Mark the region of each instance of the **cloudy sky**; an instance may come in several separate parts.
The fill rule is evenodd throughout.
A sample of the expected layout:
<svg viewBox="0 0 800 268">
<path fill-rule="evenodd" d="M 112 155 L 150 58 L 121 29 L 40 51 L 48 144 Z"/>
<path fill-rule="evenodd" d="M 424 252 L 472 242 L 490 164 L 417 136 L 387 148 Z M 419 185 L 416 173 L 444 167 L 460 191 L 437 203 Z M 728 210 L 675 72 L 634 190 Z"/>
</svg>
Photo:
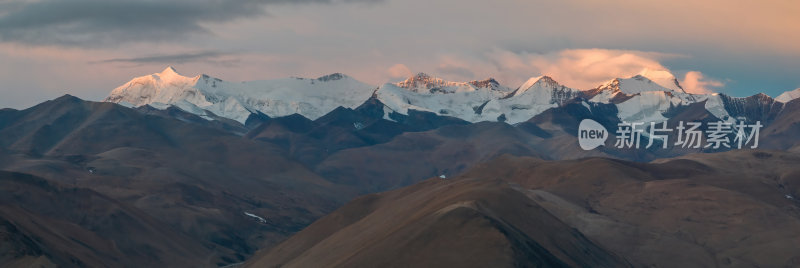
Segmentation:
<svg viewBox="0 0 800 268">
<path fill-rule="evenodd" d="M 113 89 L 134 77 L 160 71 L 170 64 L 187 77 L 203 73 L 233 81 L 257 80 L 293 76 L 316 77 L 335 72 L 341 72 L 375 85 L 402 79 L 414 73 L 425 72 L 450 80 L 464 81 L 492 77 L 509 86 L 515 87 L 531 76 L 548 75 L 568 86 L 586 90 L 612 78 L 633 76 L 644 68 L 670 70 L 692 92 L 719 92 L 735 96 L 747 96 L 761 91 L 772 96 L 800 87 L 800 4 L 794 0 L 747 1 L 743 0 L 670 1 L 576 0 L 543 1 L 501 0 L 221 0 L 0 0 L 0 107 L 24 108 L 67 93 L 89 100 L 100 100 Z"/>
</svg>

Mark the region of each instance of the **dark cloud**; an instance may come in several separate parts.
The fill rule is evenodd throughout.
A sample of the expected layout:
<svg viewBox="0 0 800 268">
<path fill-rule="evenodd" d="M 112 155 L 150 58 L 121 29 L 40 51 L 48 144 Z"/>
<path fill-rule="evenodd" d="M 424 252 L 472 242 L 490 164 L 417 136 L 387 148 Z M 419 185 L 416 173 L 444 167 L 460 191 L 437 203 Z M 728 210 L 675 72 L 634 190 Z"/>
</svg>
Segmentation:
<svg viewBox="0 0 800 268">
<path fill-rule="evenodd" d="M 173 54 L 153 55 L 128 58 L 116 58 L 90 62 L 94 64 L 103 63 L 118 63 L 136 66 L 151 64 L 164 65 L 170 65 L 188 63 L 208 63 L 226 66 L 235 66 L 240 60 L 237 58 L 235 53 L 231 53 L 216 51 L 201 51 L 199 52 Z"/>
<path fill-rule="evenodd" d="M 230 21 L 237 19 L 265 15 L 264 6 L 271 4 L 292 4 L 362 2 L 374 2 L 378 0 L 197 0 L 161 1 L 157 0 L 42 0 L 29 2 L 21 1 L 3 3 L 3 10 L 0 14 L 0 41 L 40 45 L 56 45 L 97 47 L 118 44 L 124 42 L 145 42 L 183 39 L 190 35 L 208 33 L 203 24 Z"/>
<path fill-rule="evenodd" d="M 161 55 L 127 58 L 116 58 L 93 62 L 91 63 L 181 63 L 201 61 L 218 58 L 229 54 L 216 51 L 203 51 L 205 52 L 186 53 L 167 55 Z"/>
</svg>

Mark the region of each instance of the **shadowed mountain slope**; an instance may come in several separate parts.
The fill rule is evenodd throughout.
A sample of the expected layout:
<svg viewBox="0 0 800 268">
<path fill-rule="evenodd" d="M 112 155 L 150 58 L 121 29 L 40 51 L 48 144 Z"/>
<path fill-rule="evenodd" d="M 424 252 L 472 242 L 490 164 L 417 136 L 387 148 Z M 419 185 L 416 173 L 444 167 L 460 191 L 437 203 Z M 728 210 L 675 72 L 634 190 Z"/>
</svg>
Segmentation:
<svg viewBox="0 0 800 268">
<path fill-rule="evenodd" d="M 800 205 L 796 198 L 800 192 L 800 158 L 797 154 L 767 151 L 738 151 L 714 154 L 695 154 L 648 164 L 598 158 L 564 161 L 546 161 L 534 158 L 505 156 L 477 166 L 457 178 L 447 179 L 433 178 L 408 187 L 389 192 L 364 196 L 323 218 L 275 248 L 260 253 L 248 263 L 253 267 L 298 267 L 324 265 L 339 267 L 402 266 L 428 267 L 451 266 L 535 267 L 572 266 L 610 267 L 631 266 L 733 267 L 744 266 L 789 267 L 800 264 Z"/>
<path fill-rule="evenodd" d="M 212 250 L 204 248 L 201 242 L 191 238 L 135 208 L 88 189 L 64 187 L 30 175 L 0 171 L 0 220 L 0 262 L 13 267 L 64 267 L 68 266 L 101 267 L 136 267 L 157 265 L 178 266 L 209 266 L 213 254 Z"/>
</svg>

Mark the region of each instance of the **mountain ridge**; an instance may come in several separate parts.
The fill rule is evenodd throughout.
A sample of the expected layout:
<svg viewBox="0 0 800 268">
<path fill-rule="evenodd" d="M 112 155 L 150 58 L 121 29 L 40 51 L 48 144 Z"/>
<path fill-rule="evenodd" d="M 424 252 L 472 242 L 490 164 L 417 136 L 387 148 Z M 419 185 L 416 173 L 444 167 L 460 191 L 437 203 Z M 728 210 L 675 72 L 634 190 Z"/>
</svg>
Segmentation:
<svg viewBox="0 0 800 268">
<path fill-rule="evenodd" d="M 269 248 L 357 195 L 396 189 L 416 183 L 426 178 L 451 179 L 503 155 L 530 157 L 567 164 L 589 157 L 604 157 L 603 163 L 621 163 L 619 159 L 650 163 L 666 157 L 704 157 L 728 150 L 671 148 L 618 149 L 613 145 L 617 135 L 612 131 L 604 146 L 590 151 L 581 150 L 577 142 L 578 124 L 585 119 L 595 120 L 608 129 L 614 129 L 620 122 L 618 104 L 587 102 L 588 92 L 580 91 L 560 105 L 549 98 L 539 98 L 551 107 L 519 124 L 486 121 L 473 123 L 455 117 L 411 109 L 405 115 L 392 111 L 386 120 L 386 106 L 376 94 L 356 108 L 339 107 L 315 120 L 296 114 L 276 117 L 252 116 L 248 127 L 224 118 L 208 120 L 173 106 L 161 110 L 148 106 L 130 108 L 113 103 L 84 101 L 69 94 L 24 110 L 0 110 L 0 169 L 31 174 L 58 183 L 92 190 L 136 208 L 194 241 L 188 243 L 216 252 L 204 263 L 223 265 L 244 261 L 258 249 Z M 796 150 L 800 145 L 797 141 L 800 100 L 795 100 L 783 105 L 762 94 L 742 100 L 721 95 L 715 99 L 729 116 L 761 120 L 764 124 L 760 148 L 776 150 Z M 445 218 L 431 218 L 441 226 L 451 225 L 452 220 L 492 224 L 485 234 L 514 233 L 496 241 L 518 251 L 522 255 L 490 254 L 507 260 L 522 256 L 535 256 L 568 260 L 524 245 L 532 241 L 506 225 L 505 217 L 493 218 L 499 207 L 469 211 L 457 207 L 453 210 L 446 209 Z M 671 108 L 664 114 L 671 129 L 681 120 L 706 123 L 721 120 L 706 109 L 706 103 L 696 102 L 685 106 Z M 520 94 L 552 93 L 555 84 L 543 82 Z M 757 152 L 753 157 L 775 161 L 785 157 L 775 152 Z M 40 236 L 40 231 L 25 229 L 22 236 L 9 227 L 16 237 Z M 629 162 L 632 174 L 641 174 L 635 162 Z M 793 178 L 793 170 L 774 178 Z M 793 188 L 791 180 L 773 182 Z M 490 114 L 492 106 L 486 103 L 482 111 Z M 189 256 L 178 251 L 168 250 L 164 253 Z M 788 188 L 784 194 L 794 196 L 797 192 Z M 439 229 L 435 227 L 416 230 L 427 232 Z M 769 202 L 776 202 L 785 197 L 775 196 Z M 79 258 L 91 262 L 92 255 Z M 592 165 L 600 160 L 584 162 Z M 46 247 L 57 248 L 64 243 Z M 512 200 L 526 200 L 519 196 Z"/>
<path fill-rule="evenodd" d="M 706 109 L 719 118 L 732 122 L 737 121 L 736 111 L 729 111 L 736 99 L 747 99 L 730 97 L 720 94 L 688 94 L 673 75 L 665 70 L 645 69 L 631 78 L 614 78 L 592 89 L 582 90 L 570 88 L 559 83 L 548 75 L 532 77 L 514 90 L 501 84 L 493 78 L 464 82 L 449 81 L 424 73 L 419 73 L 401 82 L 389 83 L 376 87 L 369 86 L 341 73 L 334 73 L 314 79 L 294 78 L 235 83 L 226 82 L 204 74 L 193 77 L 182 76 L 171 65 L 159 73 L 138 77 L 112 91 L 104 101 L 114 102 L 130 106 L 148 105 L 162 110 L 172 106 L 209 120 L 221 117 L 228 118 L 243 124 L 254 114 L 263 114 L 274 118 L 297 113 L 312 120 L 320 117 L 338 107 L 355 108 L 374 96 L 384 104 L 384 118 L 390 120 L 392 113 L 407 115 L 410 110 L 429 112 L 442 116 L 452 116 L 469 122 L 490 121 L 501 121 L 513 124 L 524 122 L 547 109 L 563 105 L 568 101 L 578 97 L 585 98 L 585 102 L 612 103 L 618 106 L 620 120 L 649 122 L 666 120 L 665 114 L 675 107 L 706 101 Z M 800 96 L 797 90 L 786 92 L 774 100 L 784 103 Z M 341 85 L 334 85 L 342 81 L 352 81 Z"/>
<path fill-rule="evenodd" d="M 104 101 L 114 102 L 129 106 L 149 105 L 161 110 L 171 107 L 176 107 L 209 120 L 228 118 L 243 124 L 253 115 L 263 114 L 273 118 L 296 113 L 313 120 L 339 107 L 355 108 L 374 96 L 384 104 L 384 119 L 392 120 L 391 114 L 407 115 L 410 110 L 429 112 L 442 116 L 452 116 L 469 122 L 490 121 L 501 121 L 513 124 L 524 122 L 547 109 L 563 105 L 568 101 L 579 97 L 584 98 L 584 102 L 611 103 L 618 106 L 620 120 L 649 122 L 666 120 L 665 114 L 675 107 L 706 101 L 706 109 L 717 117 L 730 122 L 736 122 L 734 102 L 743 102 L 746 98 L 736 98 L 717 93 L 709 94 L 687 94 L 674 75 L 665 70 L 644 69 L 633 77 L 612 79 L 592 89 L 580 90 L 562 85 L 548 75 L 532 77 L 514 90 L 503 85 L 493 78 L 464 82 L 449 81 L 424 73 L 419 73 L 401 82 L 384 84 L 378 87 L 369 86 L 341 73 L 334 73 L 314 79 L 293 78 L 234 83 L 226 82 L 204 74 L 193 77 L 182 76 L 171 65 L 159 73 L 138 77 L 112 91 Z M 785 103 L 800 95 L 797 90 L 784 93 L 774 100 Z"/>
</svg>

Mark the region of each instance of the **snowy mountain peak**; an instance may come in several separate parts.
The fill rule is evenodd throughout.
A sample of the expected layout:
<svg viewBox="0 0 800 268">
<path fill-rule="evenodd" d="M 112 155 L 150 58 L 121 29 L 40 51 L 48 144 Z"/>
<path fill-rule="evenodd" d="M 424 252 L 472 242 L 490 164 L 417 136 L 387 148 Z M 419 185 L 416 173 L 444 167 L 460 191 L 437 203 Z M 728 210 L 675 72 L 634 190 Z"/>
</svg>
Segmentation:
<svg viewBox="0 0 800 268">
<path fill-rule="evenodd" d="M 471 81 L 468 83 L 478 88 L 496 88 L 500 86 L 499 82 L 497 81 L 493 78 L 487 78 L 489 79 Z"/>
<path fill-rule="evenodd" d="M 540 90 L 548 90 L 546 91 L 561 90 L 574 91 L 574 90 L 563 86 L 556 81 L 552 77 L 546 76 L 533 77 L 529 79 L 524 83 L 516 90 L 514 94 L 515 96 L 520 95 L 528 91 L 533 88 L 536 88 Z"/>
<path fill-rule="evenodd" d="M 472 81 L 476 83 L 468 82 L 457 82 L 449 81 L 429 75 L 425 73 L 418 73 L 418 74 L 398 83 L 394 84 L 396 86 L 416 93 L 429 94 L 444 93 L 444 94 L 460 92 L 472 92 L 484 87 L 477 86 L 482 84 L 491 85 L 493 80 L 491 81 L 486 80 L 482 81 Z M 495 88 L 489 87 L 490 90 Z"/>
<path fill-rule="evenodd" d="M 559 83 L 552 78 L 546 75 L 544 76 L 539 77 L 533 85 L 540 85 L 543 87 L 556 87 L 561 86 Z"/>
<path fill-rule="evenodd" d="M 613 93 L 621 92 L 620 91 L 621 78 L 616 78 L 611 80 L 610 80 L 599 86 L 598 88 L 601 92 L 606 91 Z"/>
<path fill-rule="evenodd" d="M 561 86 L 558 82 L 551 78 L 551 77 L 544 75 L 545 76 L 532 77 L 530 78 L 525 82 L 518 88 L 517 92 L 524 91 L 534 86 L 538 85 L 541 87 L 546 87 L 551 88 Z"/>
<path fill-rule="evenodd" d="M 658 91 L 664 91 L 669 92 L 676 91 L 658 84 L 644 76 L 638 74 L 630 78 L 616 78 L 607 82 L 597 88 L 602 92 L 607 91 L 611 93 L 616 93 L 620 92 L 627 95 L 633 95 L 645 92 Z M 676 92 L 684 93 L 681 90 Z"/>
<path fill-rule="evenodd" d="M 557 83 L 552 77 L 545 75 L 540 77 L 539 81 L 543 82 L 552 83 Z"/>
<path fill-rule="evenodd" d="M 137 77 L 119 87 L 115 88 L 111 93 L 104 101 L 119 103 L 124 102 L 135 106 L 139 106 L 156 102 L 167 102 L 181 98 L 181 96 L 195 95 L 192 87 L 197 81 L 197 79 L 183 76 L 179 74 L 170 66 L 163 70 L 162 72 L 144 76 Z"/>
<path fill-rule="evenodd" d="M 421 72 L 407 79 L 396 84 L 400 87 L 408 89 L 423 88 L 430 89 L 440 87 L 452 86 L 456 84 L 455 82 L 446 81 L 429 75 Z"/>
<path fill-rule="evenodd" d="M 211 120 L 215 116 L 228 118 L 244 123 L 251 114 L 258 111 L 272 117 L 286 116 L 297 113 L 310 119 L 316 119 L 339 107 L 354 108 L 366 101 L 374 91 L 374 87 L 358 81 L 340 73 L 336 73 L 313 79 L 291 78 L 235 83 L 226 81 L 206 75 L 200 75 L 193 77 L 185 77 L 176 72 L 174 68 L 169 67 L 162 72 L 136 78 L 113 90 L 105 101 L 139 106 L 148 105 L 161 109 L 173 106 Z"/>
<path fill-rule="evenodd" d="M 593 91 L 597 94 L 591 98 L 591 102 L 616 104 L 620 120 L 630 122 L 656 122 L 666 120 L 665 114 L 674 107 L 688 105 L 698 101 L 698 97 L 684 92 L 673 75 L 665 71 L 654 71 L 646 70 L 630 78 L 616 78 L 605 83 Z M 720 102 L 715 99 L 706 103 L 706 108 L 716 116 L 724 117 L 722 112 L 717 111 Z M 672 87 L 667 87 L 650 79 L 646 75 L 668 84 L 671 83 Z"/>
<path fill-rule="evenodd" d="M 161 76 L 181 76 L 174 67 L 170 66 L 169 66 L 162 71 L 163 72 L 157 73 Z"/>
<path fill-rule="evenodd" d="M 468 82 L 451 82 L 432 77 L 426 74 L 419 74 L 400 83 L 383 85 L 376 93 L 377 98 L 386 105 L 385 115 L 394 112 L 407 115 L 409 110 L 413 110 L 431 112 L 439 115 L 456 117 L 470 122 L 491 121 L 503 121 L 513 124 L 519 123 L 529 119 L 547 109 L 557 107 L 578 96 L 581 92 L 561 85 L 551 78 L 546 76 L 534 77 L 510 94 L 510 89 L 501 85 L 494 79 L 490 79 Z"/>
<path fill-rule="evenodd" d="M 785 103 L 789 102 L 795 99 L 800 98 L 800 88 L 791 91 L 787 91 L 781 94 L 777 97 L 774 99 L 777 101 Z"/>
</svg>

